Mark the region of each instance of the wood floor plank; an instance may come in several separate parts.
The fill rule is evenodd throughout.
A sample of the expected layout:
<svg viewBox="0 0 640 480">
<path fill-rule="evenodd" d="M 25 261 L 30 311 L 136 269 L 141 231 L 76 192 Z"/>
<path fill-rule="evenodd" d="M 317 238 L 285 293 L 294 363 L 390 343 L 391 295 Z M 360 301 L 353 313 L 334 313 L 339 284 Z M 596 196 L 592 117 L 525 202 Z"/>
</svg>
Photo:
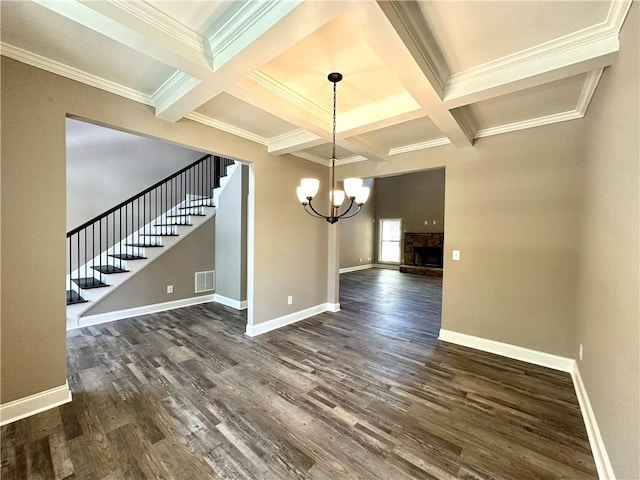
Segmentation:
<svg viewBox="0 0 640 480">
<path fill-rule="evenodd" d="M 93 480 L 151 479 L 184 480 L 229 479 L 383 479 L 513 479 L 564 478 L 592 480 L 597 474 L 571 379 L 567 374 L 438 341 L 442 278 L 371 269 L 341 275 L 341 312 L 323 314 L 255 338 L 245 336 L 246 313 L 213 303 L 153 314 L 72 331 L 68 336 L 68 378 L 74 402 L 1 427 L 1 473 L 2 479 L 69 478 Z"/>
</svg>

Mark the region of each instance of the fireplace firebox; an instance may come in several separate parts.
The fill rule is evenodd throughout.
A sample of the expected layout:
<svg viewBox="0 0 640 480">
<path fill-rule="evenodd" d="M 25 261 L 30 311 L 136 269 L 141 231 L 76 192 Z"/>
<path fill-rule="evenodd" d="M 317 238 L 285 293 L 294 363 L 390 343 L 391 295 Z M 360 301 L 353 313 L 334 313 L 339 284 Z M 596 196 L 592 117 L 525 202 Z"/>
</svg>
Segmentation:
<svg viewBox="0 0 640 480">
<path fill-rule="evenodd" d="M 415 246 L 413 254 L 413 265 L 417 266 L 432 267 L 443 267 L 443 251 L 442 247 Z"/>
</svg>

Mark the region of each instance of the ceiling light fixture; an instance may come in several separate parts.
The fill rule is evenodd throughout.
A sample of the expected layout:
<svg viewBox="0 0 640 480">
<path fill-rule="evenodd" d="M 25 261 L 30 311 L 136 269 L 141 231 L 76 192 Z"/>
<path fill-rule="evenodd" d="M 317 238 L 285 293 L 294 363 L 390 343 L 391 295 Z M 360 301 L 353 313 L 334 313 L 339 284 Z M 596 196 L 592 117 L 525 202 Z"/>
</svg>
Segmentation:
<svg viewBox="0 0 640 480">
<path fill-rule="evenodd" d="M 328 75 L 328 80 L 333 83 L 333 114 L 332 137 L 332 155 L 330 168 L 331 172 L 331 189 L 329 193 L 329 201 L 330 215 L 323 215 L 314 208 L 312 201 L 318 192 L 320 184 L 320 180 L 313 178 L 303 178 L 297 189 L 297 197 L 307 213 L 317 218 L 323 218 L 332 225 L 342 218 L 349 218 L 355 216 L 360 210 L 369 197 L 370 189 L 363 185 L 363 180 L 359 178 L 346 178 L 343 182 L 343 190 L 336 189 L 335 174 L 336 150 L 336 97 L 337 83 L 343 79 L 342 73 L 334 72 Z M 340 208 L 347 197 L 349 205 L 340 214 Z M 353 211 L 354 204 L 358 207 Z"/>
</svg>

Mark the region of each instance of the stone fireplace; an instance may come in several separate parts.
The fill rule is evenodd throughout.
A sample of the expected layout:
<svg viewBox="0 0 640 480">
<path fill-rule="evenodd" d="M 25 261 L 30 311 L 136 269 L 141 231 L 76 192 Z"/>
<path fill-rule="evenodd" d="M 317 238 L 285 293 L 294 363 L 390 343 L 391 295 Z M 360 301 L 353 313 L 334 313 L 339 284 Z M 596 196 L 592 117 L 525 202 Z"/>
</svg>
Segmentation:
<svg viewBox="0 0 640 480">
<path fill-rule="evenodd" d="M 411 233 L 405 232 L 403 240 L 403 261 L 400 267 L 400 272 L 437 276 L 442 276 L 443 272 L 443 257 L 444 233 Z"/>
</svg>

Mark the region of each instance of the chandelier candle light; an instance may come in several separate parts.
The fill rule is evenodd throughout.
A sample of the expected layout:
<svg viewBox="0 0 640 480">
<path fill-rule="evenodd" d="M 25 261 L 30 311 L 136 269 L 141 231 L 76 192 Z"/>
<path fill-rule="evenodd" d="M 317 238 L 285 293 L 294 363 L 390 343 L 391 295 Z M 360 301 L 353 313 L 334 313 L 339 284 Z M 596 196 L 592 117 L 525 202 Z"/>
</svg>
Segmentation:
<svg viewBox="0 0 640 480">
<path fill-rule="evenodd" d="M 297 189 L 297 197 L 307 213 L 317 218 L 322 218 L 331 224 L 337 223 L 339 219 L 353 217 L 360 211 L 363 204 L 367 201 L 370 191 L 368 187 L 363 186 L 363 180 L 359 178 L 346 178 L 343 182 L 343 190 L 336 189 L 335 174 L 336 150 L 336 87 L 343 77 L 341 73 L 333 72 L 328 75 L 328 80 L 333 83 L 333 114 L 332 137 L 331 180 L 331 189 L 329 195 L 329 206 L 331 214 L 327 215 L 320 214 L 312 205 L 312 201 L 318 192 L 320 184 L 320 180 L 313 178 L 303 178 Z M 340 209 L 345 200 L 345 196 L 349 201 L 348 205 L 340 214 Z M 353 209 L 355 203 L 357 208 Z"/>
</svg>

